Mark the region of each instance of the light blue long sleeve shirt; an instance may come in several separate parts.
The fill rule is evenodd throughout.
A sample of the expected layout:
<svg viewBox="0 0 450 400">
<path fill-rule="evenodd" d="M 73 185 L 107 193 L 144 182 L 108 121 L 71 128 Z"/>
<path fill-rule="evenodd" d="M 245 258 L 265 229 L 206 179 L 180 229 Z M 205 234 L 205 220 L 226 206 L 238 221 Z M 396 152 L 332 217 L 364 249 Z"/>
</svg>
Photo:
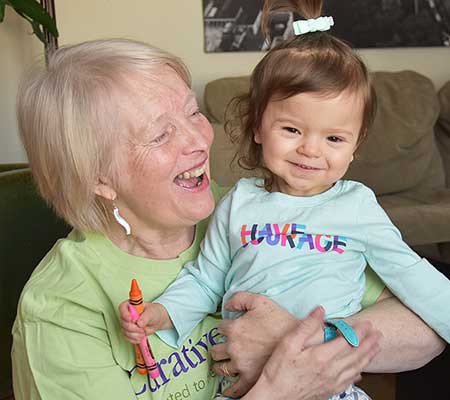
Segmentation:
<svg viewBox="0 0 450 400">
<path fill-rule="evenodd" d="M 425 260 L 410 249 L 377 201 L 373 192 L 363 184 L 351 181 L 338 181 L 329 191 L 310 197 L 297 197 L 278 192 L 270 193 L 265 190 L 261 179 L 241 179 L 216 208 L 196 261 L 186 265 L 176 280 L 157 301 L 165 306 L 174 324 L 174 329 L 157 332 L 159 336 L 168 343 L 176 347 L 185 340 L 193 329 L 207 314 L 216 312 L 219 303 L 225 304 L 238 291 L 247 291 L 266 295 L 299 318 L 303 318 L 316 306 L 323 305 L 327 318 L 343 318 L 360 311 L 365 285 L 364 269 L 368 263 L 397 297 L 431 326 L 445 341 L 450 342 L 450 281 Z M 222 308 L 223 318 L 233 318 L 237 315 Z"/>
</svg>

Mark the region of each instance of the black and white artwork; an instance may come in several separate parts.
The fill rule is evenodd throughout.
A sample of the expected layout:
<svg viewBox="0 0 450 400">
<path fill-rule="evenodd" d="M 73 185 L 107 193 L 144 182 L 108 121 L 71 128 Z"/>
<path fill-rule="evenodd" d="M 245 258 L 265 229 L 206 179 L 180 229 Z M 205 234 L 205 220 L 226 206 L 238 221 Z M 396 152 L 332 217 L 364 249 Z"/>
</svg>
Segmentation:
<svg viewBox="0 0 450 400">
<path fill-rule="evenodd" d="M 354 47 L 362 48 L 441 46 L 450 46 L 450 0 L 324 0 L 324 15 L 333 16 L 335 23 L 331 33 L 351 43 Z M 283 39 L 292 35 L 292 22 L 299 18 L 291 13 L 278 14 L 270 23 L 271 40 L 270 45 L 264 40 L 261 30 L 261 11 L 264 0 L 203 0 L 204 29 L 205 37 L 205 52 L 263 51 L 276 45 Z"/>
</svg>

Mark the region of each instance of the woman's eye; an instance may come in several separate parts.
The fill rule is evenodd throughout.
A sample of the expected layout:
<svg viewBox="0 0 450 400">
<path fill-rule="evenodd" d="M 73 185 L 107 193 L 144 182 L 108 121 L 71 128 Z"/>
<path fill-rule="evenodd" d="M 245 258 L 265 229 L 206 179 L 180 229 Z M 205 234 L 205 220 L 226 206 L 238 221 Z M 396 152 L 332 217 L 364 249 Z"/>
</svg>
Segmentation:
<svg viewBox="0 0 450 400">
<path fill-rule="evenodd" d="M 334 143 L 338 143 L 344 141 L 339 137 L 335 136 L 332 136 L 328 137 L 328 140 Z"/>
<path fill-rule="evenodd" d="M 201 115 L 201 111 L 198 109 L 194 111 L 191 115 L 192 116 L 196 116 Z"/>
<path fill-rule="evenodd" d="M 298 134 L 302 133 L 297 129 L 292 127 L 283 127 L 283 129 L 291 133 Z"/>
<path fill-rule="evenodd" d="M 152 142 L 157 144 L 160 143 L 167 137 L 168 133 L 166 130 L 165 132 L 153 139 Z"/>
</svg>

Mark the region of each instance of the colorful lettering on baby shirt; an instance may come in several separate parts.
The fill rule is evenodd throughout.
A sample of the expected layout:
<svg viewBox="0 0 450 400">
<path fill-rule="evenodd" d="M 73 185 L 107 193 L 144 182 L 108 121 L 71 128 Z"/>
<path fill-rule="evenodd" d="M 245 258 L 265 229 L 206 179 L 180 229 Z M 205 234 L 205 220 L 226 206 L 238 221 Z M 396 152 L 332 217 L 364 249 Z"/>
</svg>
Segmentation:
<svg viewBox="0 0 450 400">
<path fill-rule="evenodd" d="M 306 225 L 294 223 L 281 224 L 273 223 L 267 223 L 262 225 L 256 224 L 249 225 L 245 224 L 241 226 L 241 243 L 243 247 L 252 246 L 257 246 L 263 244 L 271 246 L 278 246 L 292 248 L 305 251 L 314 251 L 322 253 L 333 251 L 339 254 L 344 253 L 347 242 L 347 238 L 342 236 L 336 235 L 308 233 Z"/>
</svg>

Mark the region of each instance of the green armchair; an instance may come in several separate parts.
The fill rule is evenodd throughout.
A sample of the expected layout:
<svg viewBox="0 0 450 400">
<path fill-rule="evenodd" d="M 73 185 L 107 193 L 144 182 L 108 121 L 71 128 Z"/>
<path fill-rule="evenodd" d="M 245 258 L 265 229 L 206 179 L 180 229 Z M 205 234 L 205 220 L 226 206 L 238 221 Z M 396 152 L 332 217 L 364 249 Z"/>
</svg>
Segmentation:
<svg viewBox="0 0 450 400">
<path fill-rule="evenodd" d="M 30 171 L 24 164 L 2 164 L 0 168 L 0 322 L 0 400 L 12 398 L 12 379 L 10 354 L 12 342 L 11 330 L 15 317 L 18 300 L 22 289 L 34 268 L 53 245 L 57 239 L 66 236 L 70 229 L 62 220 L 58 218 L 37 193 Z"/>
</svg>

